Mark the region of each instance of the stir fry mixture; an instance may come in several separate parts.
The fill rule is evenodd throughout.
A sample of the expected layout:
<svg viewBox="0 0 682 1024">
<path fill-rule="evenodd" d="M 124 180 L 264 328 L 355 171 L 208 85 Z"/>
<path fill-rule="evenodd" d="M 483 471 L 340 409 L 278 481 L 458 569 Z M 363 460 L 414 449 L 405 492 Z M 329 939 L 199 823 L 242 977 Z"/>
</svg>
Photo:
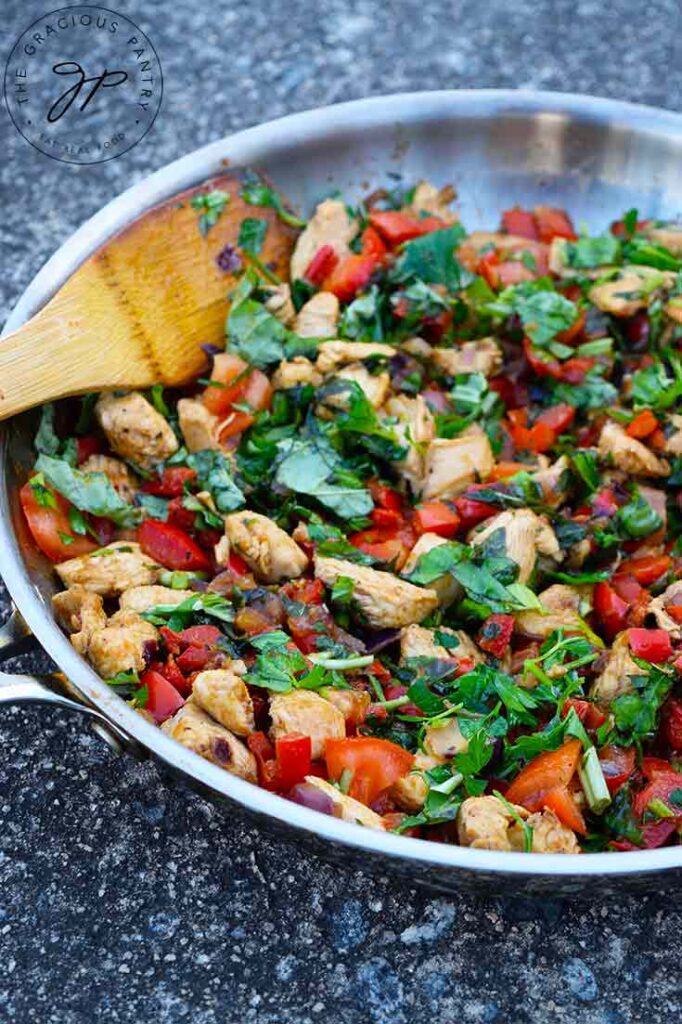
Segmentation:
<svg viewBox="0 0 682 1024">
<path fill-rule="evenodd" d="M 300 804 L 370 828 L 491 850 L 540 852 L 623 851 L 678 843 L 682 828 L 682 416 L 682 227 L 641 219 L 635 209 L 594 237 L 556 208 L 508 209 L 497 231 L 467 233 L 450 207 L 455 193 L 423 182 L 405 192 L 377 192 L 355 207 L 338 197 L 323 200 L 305 224 L 264 181 L 247 175 L 240 196 L 252 207 L 232 245 L 221 240 L 215 258 L 226 276 L 226 347 L 211 351 L 205 375 L 183 390 L 94 394 L 44 409 L 35 442 L 38 461 L 20 496 L 29 531 L 64 585 L 53 606 L 72 643 L 112 688 L 171 737 L 222 768 Z M 292 237 L 289 280 L 280 280 L 259 257 L 269 225 L 258 212 L 273 206 Z M 217 238 L 230 195 L 214 192 L 194 196 L 198 231 Z"/>
</svg>

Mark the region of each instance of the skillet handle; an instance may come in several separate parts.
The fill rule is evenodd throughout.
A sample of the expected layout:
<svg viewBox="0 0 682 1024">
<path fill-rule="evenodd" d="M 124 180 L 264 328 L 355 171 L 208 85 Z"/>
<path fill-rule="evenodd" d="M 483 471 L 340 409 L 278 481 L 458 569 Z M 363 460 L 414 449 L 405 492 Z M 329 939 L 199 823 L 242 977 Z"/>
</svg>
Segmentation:
<svg viewBox="0 0 682 1024">
<path fill-rule="evenodd" d="M 8 620 L 0 626 L 0 662 L 19 654 L 38 649 L 38 643 L 31 633 L 29 628 L 18 609 L 13 606 Z"/>
</svg>

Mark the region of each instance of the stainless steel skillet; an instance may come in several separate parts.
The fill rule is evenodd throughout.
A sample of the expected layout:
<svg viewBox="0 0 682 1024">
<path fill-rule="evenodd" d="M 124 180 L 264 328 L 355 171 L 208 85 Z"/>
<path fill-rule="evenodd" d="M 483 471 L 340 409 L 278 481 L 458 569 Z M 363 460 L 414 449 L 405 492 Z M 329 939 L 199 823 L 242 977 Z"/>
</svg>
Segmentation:
<svg viewBox="0 0 682 1024">
<path fill-rule="evenodd" d="M 490 227 L 507 205 L 544 203 L 568 208 L 577 222 L 599 229 L 633 206 L 649 217 L 674 218 L 682 212 L 682 115 L 606 100 L 561 94 L 502 91 L 424 92 L 368 99 L 296 115 L 247 130 L 203 148 L 163 168 L 107 205 L 65 242 L 24 292 L 4 328 L 9 333 L 36 312 L 86 256 L 147 208 L 219 172 L 225 165 L 259 167 L 304 211 L 334 189 L 355 197 L 374 187 L 426 177 L 441 185 L 452 181 L 460 193 L 459 210 L 467 227 Z M 28 628 L 58 664 L 69 681 L 70 698 L 35 678 L 0 675 L 0 703 L 26 700 L 56 702 L 84 713 L 115 749 L 155 758 L 163 768 L 215 800 L 243 807 L 267 826 L 328 857 L 393 871 L 409 881 L 445 890 L 464 888 L 499 894 L 582 893 L 601 896 L 628 888 L 664 888 L 682 876 L 682 847 L 635 853 L 568 856 L 495 853 L 426 842 L 368 830 L 311 811 L 241 781 L 176 744 L 121 701 L 76 653 L 51 616 L 50 598 L 55 588 L 49 565 L 31 548 L 19 513 L 16 492 L 31 465 L 34 416 L 24 415 L 4 426 L 0 440 L 0 570 Z M 0 631 L 0 657 L 7 657 L 25 631 L 17 618 Z"/>
</svg>

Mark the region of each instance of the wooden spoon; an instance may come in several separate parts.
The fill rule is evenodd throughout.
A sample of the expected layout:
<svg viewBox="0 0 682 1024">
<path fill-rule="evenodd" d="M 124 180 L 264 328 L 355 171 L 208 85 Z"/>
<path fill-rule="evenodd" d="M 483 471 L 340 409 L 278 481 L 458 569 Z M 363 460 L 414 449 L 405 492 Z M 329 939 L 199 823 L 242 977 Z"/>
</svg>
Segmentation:
<svg viewBox="0 0 682 1024">
<path fill-rule="evenodd" d="M 297 232 L 282 221 L 273 209 L 252 206 L 240 197 L 240 178 L 233 173 L 209 180 L 146 212 L 87 259 L 37 315 L 0 342 L 0 420 L 33 406 L 68 395 L 118 388 L 146 388 L 158 382 L 173 387 L 187 382 L 207 365 L 202 343 L 223 344 L 228 294 L 238 279 L 221 268 L 216 261 L 227 245 L 236 246 L 241 221 L 248 216 L 267 220 L 268 228 L 259 258 L 282 279 L 288 279 L 289 260 Z M 202 211 L 191 206 L 192 197 L 220 190 L 230 196 L 214 223 L 204 234 L 199 228 Z"/>
</svg>

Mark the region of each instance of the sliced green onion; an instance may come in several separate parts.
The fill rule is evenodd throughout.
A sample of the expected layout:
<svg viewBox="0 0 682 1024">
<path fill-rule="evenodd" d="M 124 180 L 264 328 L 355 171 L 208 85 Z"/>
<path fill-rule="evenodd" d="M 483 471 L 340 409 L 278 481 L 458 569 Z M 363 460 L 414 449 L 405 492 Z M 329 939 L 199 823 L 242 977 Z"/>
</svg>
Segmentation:
<svg viewBox="0 0 682 1024">
<path fill-rule="evenodd" d="M 203 579 L 207 579 L 207 574 L 202 572 L 174 571 L 164 570 L 159 577 L 159 581 L 162 586 L 177 590 L 188 589 L 189 585 L 192 580 Z"/>
<path fill-rule="evenodd" d="M 315 664 L 320 664 L 325 668 L 332 670 L 353 670 L 357 668 L 367 667 L 373 663 L 375 659 L 372 655 L 358 656 L 343 658 L 336 658 L 332 656 L 327 652 L 320 652 L 308 655 L 309 660 Z"/>
<path fill-rule="evenodd" d="M 456 773 L 441 783 L 430 786 L 430 790 L 444 794 L 449 794 L 455 790 L 460 785 L 463 780 L 463 775 L 459 773 Z"/>
<path fill-rule="evenodd" d="M 582 344 L 577 347 L 577 354 L 581 356 L 597 356 L 611 353 L 613 346 L 613 338 L 605 337 L 592 340 Z"/>
<path fill-rule="evenodd" d="M 672 818 L 676 816 L 673 810 L 672 810 L 659 798 L 655 798 L 647 803 L 647 810 L 660 819 Z"/>
<path fill-rule="evenodd" d="M 353 779 L 353 771 L 347 767 L 342 772 L 338 782 L 338 787 L 342 793 L 347 794 Z"/>
<path fill-rule="evenodd" d="M 595 747 L 591 747 L 583 756 L 578 767 L 578 774 L 590 808 L 595 814 L 601 814 L 611 802 L 611 795 L 608 788 Z"/>
</svg>

